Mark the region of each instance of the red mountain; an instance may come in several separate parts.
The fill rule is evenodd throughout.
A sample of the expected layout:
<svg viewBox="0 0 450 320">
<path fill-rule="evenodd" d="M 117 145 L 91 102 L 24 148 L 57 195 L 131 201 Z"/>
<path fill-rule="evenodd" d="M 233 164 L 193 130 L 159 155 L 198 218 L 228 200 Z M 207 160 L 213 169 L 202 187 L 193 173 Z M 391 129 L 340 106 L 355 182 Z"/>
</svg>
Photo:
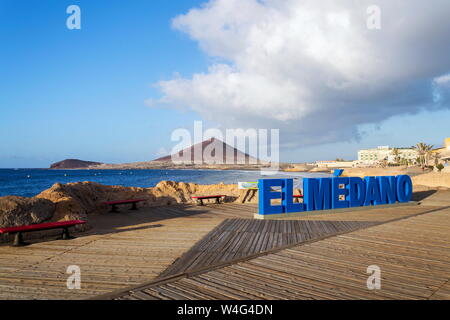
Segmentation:
<svg viewBox="0 0 450 320">
<path fill-rule="evenodd" d="M 195 150 L 201 151 L 203 163 L 207 162 L 216 161 L 216 164 L 256 164 L 260 162 L 255 158 L 235 148 L 234 148 L 220 140 L 215 138 L 212 138 L 182 150 L 175 154 L 166 156 L 153 160 L 154 161 L 160 161 L 171 162 L 173 157 L 184 161 L 189 160 L 193 162 L 194 160 L 194 154 Z M 222 150 L 222 155 L 221 157 L 218 155 L 216 160 L 216 152 L 220 152 L 218 151 Z M 226 163 L 227 156 L 230 157 L 231 163 Z"/>
</svg>

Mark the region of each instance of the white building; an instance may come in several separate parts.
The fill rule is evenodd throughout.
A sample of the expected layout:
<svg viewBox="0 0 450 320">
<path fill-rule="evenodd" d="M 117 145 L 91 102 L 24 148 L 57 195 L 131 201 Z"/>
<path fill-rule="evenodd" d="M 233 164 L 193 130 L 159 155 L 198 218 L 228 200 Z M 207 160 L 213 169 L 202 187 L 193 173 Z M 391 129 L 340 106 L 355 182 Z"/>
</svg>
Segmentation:
<svg viewBox="0 0 450 320">
<path fill-rule="evenodd" d="M 332 160 L 328 161 L 316 161 L 315 164 L 317 167 L 322 168 L 348 168 L 355 167 L 356 165 L 356 161 L 339 161 Z"/>
<path fill-rule="evenodd" d="M 380 162 L 386 161 L 392 163 L 396 162 L 395 156 L 393 153 L 394 148 L 390 148 L 389 146 L 378 146 L 377 148 L 367 149 L 363 149 L 358 151 L 358 161 L 363 163 L 370 164 L 374 164 Z M 409 161 L 414 163 L 418 156 L 417 150 L 410 148 L 396 148 L 399 152 L 398 158 L 405 159 Z"/>
</svg>

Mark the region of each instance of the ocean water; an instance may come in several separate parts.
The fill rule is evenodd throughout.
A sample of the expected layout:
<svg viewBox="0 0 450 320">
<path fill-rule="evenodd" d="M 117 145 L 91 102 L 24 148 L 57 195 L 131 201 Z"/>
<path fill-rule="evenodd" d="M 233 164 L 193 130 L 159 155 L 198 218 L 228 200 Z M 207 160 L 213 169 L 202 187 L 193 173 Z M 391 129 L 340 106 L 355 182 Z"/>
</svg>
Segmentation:
<svg viewBox="0 0 450 320">
<path fill-rule="evenodd" d="M 59 170 L 37 169 L 0 169 L 0 196 L 13 195 L 17 196 L 32 197 L 49 188 L 56 182 L 64 183 L 90 181 L 100 183 L 106 185 L 115 185 L 139 187 L 153 187 L 159 182 L 163 180 L 168 180 L 180 182 L 189 182 L 201 184 L 214 184 L 222 182 L 227 184 L 236 183 L 242 181 L 256 181 L 262 178 L 293 178 L 295 188 L 302 188 L 302 177 L 325 177 L 331 175 L 322 173 L 285 172 L 281 172 L 275 175 L 262 175 L 260 171 L 234 170 L 120 170 Z"/>
</svg>

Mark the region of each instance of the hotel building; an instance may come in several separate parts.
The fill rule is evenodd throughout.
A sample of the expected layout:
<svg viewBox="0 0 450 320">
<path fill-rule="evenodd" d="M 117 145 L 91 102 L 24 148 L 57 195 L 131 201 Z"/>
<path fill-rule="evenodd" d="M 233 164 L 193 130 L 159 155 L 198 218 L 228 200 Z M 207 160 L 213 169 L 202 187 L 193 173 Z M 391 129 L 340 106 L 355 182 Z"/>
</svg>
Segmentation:
<svg viewBox="0 0 450 320">
<path fill-rule="evenodd" d="M 369 164 L 374 164 L 385 160 L 388 162 L 395 162 L 395 156 L 393 153 L 394 148 L 390 148 L 389 146 L 378 146 L 377 148 L 367 149 L 363 149 L 358 151 L 358 161 Z M 418 156 L 417 150 L 410 148 L 396 148 L 399 152 L 398 156 L 402 159 L 405 159 L 414 163 Z"/>
</svg>

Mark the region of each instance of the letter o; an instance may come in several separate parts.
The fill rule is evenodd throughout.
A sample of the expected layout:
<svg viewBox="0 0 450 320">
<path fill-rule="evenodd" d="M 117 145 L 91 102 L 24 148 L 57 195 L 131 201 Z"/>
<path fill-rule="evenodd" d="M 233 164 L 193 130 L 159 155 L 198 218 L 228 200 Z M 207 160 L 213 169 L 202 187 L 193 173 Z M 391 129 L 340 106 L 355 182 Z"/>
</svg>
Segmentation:
<svg viewBox="0 0 450 320">
<path fill-rule="evenodd" d="M 397 177 L 397 198 L 399 202 L 408 202 L 412 199 L 413 187 L 411 178 L 407 175 L 401 175 Z"/>
</svg>

